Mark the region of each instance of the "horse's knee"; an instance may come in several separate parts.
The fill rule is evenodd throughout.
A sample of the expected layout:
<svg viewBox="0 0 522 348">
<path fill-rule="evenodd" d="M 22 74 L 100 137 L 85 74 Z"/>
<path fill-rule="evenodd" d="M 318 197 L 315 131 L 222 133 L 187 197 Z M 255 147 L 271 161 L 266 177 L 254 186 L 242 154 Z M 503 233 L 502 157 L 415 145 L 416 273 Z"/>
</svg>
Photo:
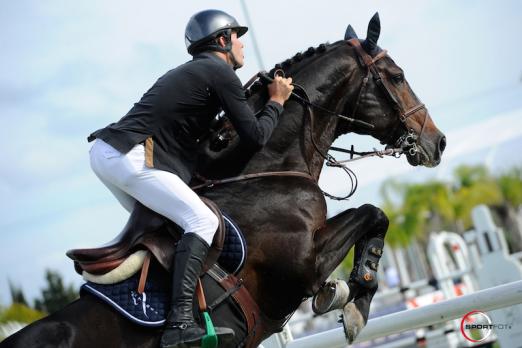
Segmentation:
<svg viewBox="0 0 522 348">
<path fill-rule="evenodd" d="M 385 233 L 387 231 L 389 224 L 389 220 L 385 213 L 381 209 L 370 204 L 364 204 L 358 208 L 358 212 L 362 214 L 374 225 L 376 229 Z"/>
</svg>

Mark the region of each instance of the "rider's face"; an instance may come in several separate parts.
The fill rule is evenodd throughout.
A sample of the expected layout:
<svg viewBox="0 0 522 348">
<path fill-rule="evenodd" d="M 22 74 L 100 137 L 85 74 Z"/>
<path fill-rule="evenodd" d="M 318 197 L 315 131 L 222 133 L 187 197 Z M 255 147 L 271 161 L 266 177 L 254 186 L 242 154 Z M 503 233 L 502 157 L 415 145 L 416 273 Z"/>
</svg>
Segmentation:
<svg viewBox="0 0 522 348">
<path fill-rule="evenodd" d="M 238 38 L 236 32 L 232 32 L 231 37 L 231 41 L 232 45 L 231 52 L 233 54 L 236 61 L 237 65 L 238 68 L 243 66 L 244 62 L 244 56 L 243 49 L 244 45 L 242 43 Z"/>
</svg>

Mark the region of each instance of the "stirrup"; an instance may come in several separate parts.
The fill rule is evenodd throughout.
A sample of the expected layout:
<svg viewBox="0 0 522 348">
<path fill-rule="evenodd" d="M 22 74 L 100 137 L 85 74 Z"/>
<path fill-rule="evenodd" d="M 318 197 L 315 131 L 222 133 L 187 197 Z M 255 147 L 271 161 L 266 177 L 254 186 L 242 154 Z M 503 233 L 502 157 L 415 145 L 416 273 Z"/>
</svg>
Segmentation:
<svg viewBox="0 0 522 348">
<path fill-rule="evenodd" d="M 207 310 L 206 300 L 205 298 L 204 291 L 202 286 L 201 279 L 198 280 L 196 287 L 196 291 L 198 299 L 200 306 L 200 310 L 203 317 L 204 326 L 206 333 L 201 340 L 202 345 L 201 348 L 217 348 L 219 340 L 226 342 L 234 338 L 235 337 L 235 333 L 233 329 L 222 327 L 215 327 L 209 314 Z"/>
<path fill-rule="evenodd" d="M 214 327 L 212 324 L 212 330 L 210 331 L 205 330 L 194 322 L 190 323 L 185 323 L 169 324 L 166 328 L 161 339 L 160 346 L 164 348 L 196 347 L 207 348 L 217 348 L 219 342 L 226 344 L 233 340 L 236 334 L 233 329 L 221 327 Z M 184 331 L 188 329 L 188 333 Z"/>
<path fill-rule="evenodd" d="M 202 344 L 201 348 L 217 348 L 218 344 L 218 337 L 214 326 L 210 316 L 207 311 L 206 311 L 202 313 L 203 315 L 203 320 L 205 324 L 206 331 L 206 335 L 201 339 Z"/>
<path fill-rule="evenodd" d="M 225 343 L 231 341 L 235 337 L 235 333 L 233 329 L 228 328 L 224 327 L 214 327 L 213 323 L 208 312 L 203 312 L 203 319 L 205 323 L 206 330 L 206 334 L 201 339 L 201 348 L 217 348 L 220 341 Z"/>
</svg>

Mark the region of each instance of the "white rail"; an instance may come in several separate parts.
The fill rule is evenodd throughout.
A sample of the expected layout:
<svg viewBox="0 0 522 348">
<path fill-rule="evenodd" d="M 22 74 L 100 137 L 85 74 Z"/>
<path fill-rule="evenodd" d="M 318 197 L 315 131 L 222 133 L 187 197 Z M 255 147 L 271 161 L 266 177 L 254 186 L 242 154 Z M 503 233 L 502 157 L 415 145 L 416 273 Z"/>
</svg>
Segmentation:
<svg viewBox="0 0 522 348">
<path fill-rule="evenodd" d="M 357 343 L 405 331 L 423 327 L 447 321 L 461 317 L 472 310 L 488 311 L 522 303 L 522 280 L 519 280 L 466 295 L 434 304 L 410 310 L 395 313 L 373 319 L 369 321 L 356 340 Z M 286 345 L 287 348 L 317 348 L 321 347 L 342 348 L 347 346 L 342 327 L 313 335 L 293 340 Z"/>
</svg>

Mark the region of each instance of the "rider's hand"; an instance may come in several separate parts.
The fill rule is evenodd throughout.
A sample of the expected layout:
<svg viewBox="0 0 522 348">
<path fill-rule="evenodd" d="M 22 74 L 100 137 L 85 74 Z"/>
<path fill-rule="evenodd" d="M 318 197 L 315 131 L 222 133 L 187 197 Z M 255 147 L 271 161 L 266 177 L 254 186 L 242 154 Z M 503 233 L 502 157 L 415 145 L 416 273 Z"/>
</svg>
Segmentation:
<svg viewBox="0 0 522 348">
<path fill-rule="evenodd" d="M 280 76 L 275 76 L 273 82 L 268 85 L 268 91 L 270 96 L 270 100 L 278 103 L 283 105 L 286 100 L 288 100 L 294 88 L 291 84 L 292 82 L 292 78 L 283 78 Z"/>
</svg>

